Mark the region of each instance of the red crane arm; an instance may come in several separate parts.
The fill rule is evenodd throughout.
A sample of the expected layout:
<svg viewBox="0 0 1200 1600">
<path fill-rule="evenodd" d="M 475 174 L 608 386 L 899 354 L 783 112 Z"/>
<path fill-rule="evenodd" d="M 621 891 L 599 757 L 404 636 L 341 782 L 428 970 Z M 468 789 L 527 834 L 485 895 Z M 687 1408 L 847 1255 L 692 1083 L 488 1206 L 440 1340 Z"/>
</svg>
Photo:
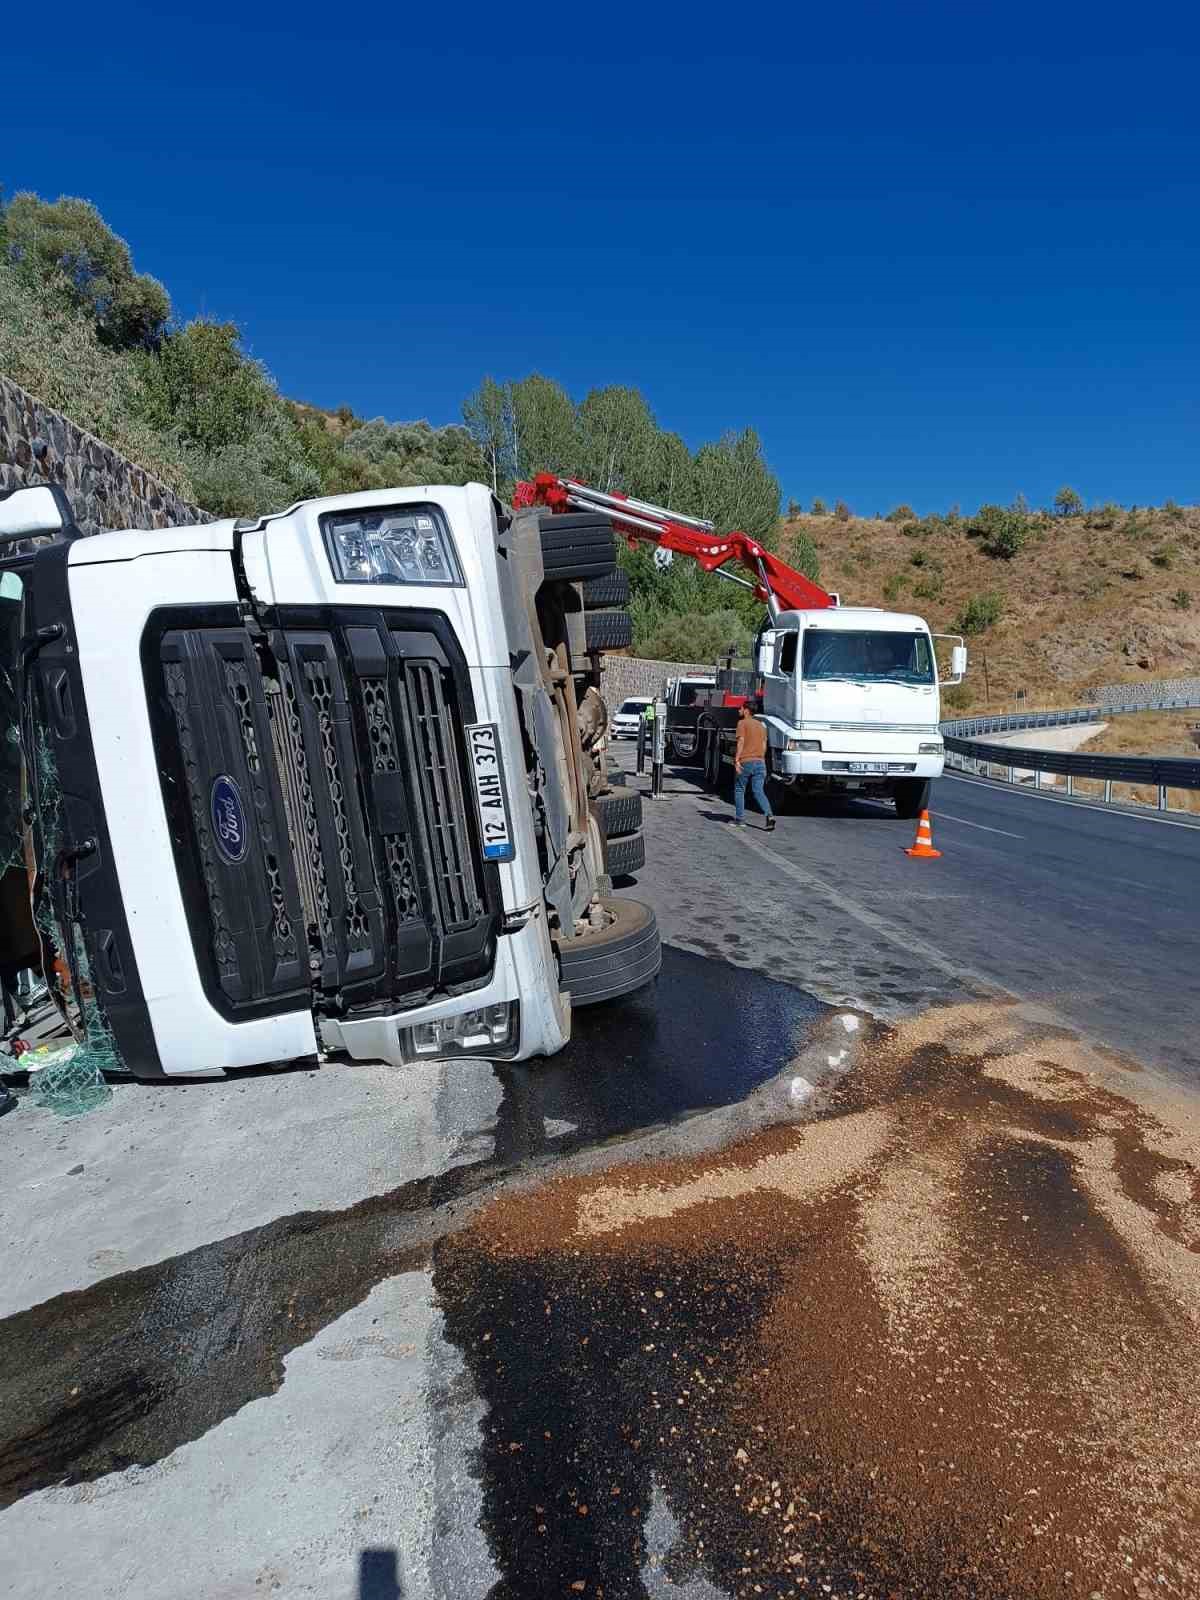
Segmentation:
<svg viewBox="0 0 1200 1600">
<path fill-rule="evenodd" d="M 721 573 L 751 588 L 760 601 L 783 610 L 818 609 L 835 604 L 828 593 L 742 531 L 716 534 L 713 523 L 675 513 L 667 509 L 623 495 L 601 492 L 572 479 L 541 472 L 530 482 L 518 483 L 514 496 L 515 507 L 543 506 L 555 512 L 583 509 L 605 511 L 632 545 L 639 540 L 693 558 L 705 571 L 717 572 L 731 562 L 738 562 L 755 576 L 752 582 Z"/>
</svg>

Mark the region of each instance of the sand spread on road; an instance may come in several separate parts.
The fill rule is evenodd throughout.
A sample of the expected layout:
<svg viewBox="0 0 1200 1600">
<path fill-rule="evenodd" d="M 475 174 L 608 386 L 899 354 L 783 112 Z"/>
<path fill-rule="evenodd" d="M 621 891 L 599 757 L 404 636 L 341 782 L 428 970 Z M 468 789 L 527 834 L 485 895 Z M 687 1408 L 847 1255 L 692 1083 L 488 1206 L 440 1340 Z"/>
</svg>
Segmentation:
<svg viewBox="0 0 1200 1600">
<path fill-rule="evenodd" d="M 673 1407 L 668 1431 L 629 1361 L 615 1361 L 610 1395 L 625 1416 L 653 1405 L 642 1462 L 660 1452 L 666 1493 L 692 1561 L 732 1593 L 888 1596 L 1167 1596 L 1195 1600 L 1200 1578 L 1200 1118 L 1184 1098 L 1148 1109 L 1111 1087 L 1112 1058 L 1011 1005 L 987 1002 L 932 1010 L 870 1041 L 815 1123 L 771 1128 L 715 1156 L 619 1168 L 501 1197 L 481 1213 L 458 1248 L 477 1271 L 502 1269 L 508 1282 L 545 1283 L 547 1327 L 562 1297 L 618 1324 L 624 1295 L 644 1319 L 646 1282 L 665 1281 L 647 1353 L 664 1341 L 674 1364 L 698 1374 Z M 754 1286 L 754 1313 L 733 1340 L 722 1327 L 723 1309 Z M 580 1393 L 576 1422 L 581 1436 L 606 1425 Z"/>
</svg>

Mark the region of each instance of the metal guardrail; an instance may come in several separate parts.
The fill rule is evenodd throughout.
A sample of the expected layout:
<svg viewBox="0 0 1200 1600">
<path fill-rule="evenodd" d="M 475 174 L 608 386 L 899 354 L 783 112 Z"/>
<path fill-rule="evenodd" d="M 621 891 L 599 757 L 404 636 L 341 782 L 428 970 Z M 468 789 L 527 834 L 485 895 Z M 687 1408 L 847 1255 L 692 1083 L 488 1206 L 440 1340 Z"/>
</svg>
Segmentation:
<svg viewBox="0 0 1200 1600">
<path fill-rule="evenodd" d="M 1157 792 L 1157 810 L 1169 810 L 1167 796 L 1170 789 L 1200 790 L 1200 758 L 1165 758 L 1048 750 L 984 742 L 974 736 L 986 733 L 1012 732 L 1090 723 L 1137 711 L 1191 709 L 1200 703 L 1195 697 L 1165 697 L 1145 705 L 1101 705 L 1055 711 L 945 720 L 941 725 L 950 766 L 982 776 L 996 777 L 992 769 L 999 766 L 1001 779 L 1015 784 L 1017 771 L 1032 773 L 1034 788 L 1040 787 L 1043 773 L 1066 777 L 1066 794 L 1073 795 L 1076 778 L 1102 782 L 1102 802 L 1111 805 L 1113 784 L 1149 786 Z"/>
</svg>

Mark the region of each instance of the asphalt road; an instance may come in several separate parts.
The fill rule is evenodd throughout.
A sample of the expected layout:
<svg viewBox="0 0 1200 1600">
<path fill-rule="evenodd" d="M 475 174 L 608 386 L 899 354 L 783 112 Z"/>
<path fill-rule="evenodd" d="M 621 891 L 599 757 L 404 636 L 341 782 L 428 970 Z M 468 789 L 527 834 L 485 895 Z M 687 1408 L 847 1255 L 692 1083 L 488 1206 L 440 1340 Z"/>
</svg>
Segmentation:
<svg viewBox="0 0 1200 1600">
<path fill-rule="evenodd" d="M 646 874 L 669 939 L 786 978 L 827 999 L 893 1016 L 934 999 L 1000 990 L 1046 1005 L 1070 1026 L 1109 1047 L 1193 1085 L 1200 1081 L 1200 1045 L 1194 1025 L 1200 926 L 1200 827 L 1122 813 L 948 775 L 933 788 L 933 823 L 940 861 L 915 861 L 903 854 L 914 829 L 886 805 L 867 801 L 829 801 L 781 819 L 774 834 L 766 835 L 756 814 L 740 832 L 731 829 L 729 795 L 705 796 L 687 768 L 669 774 L 667 799 L 649 812 L 651 866 Z M 739 909 L 733 917 L 715 915 L 733 876 Z"/>
<path fill-rule="evenodd" d="M 1106 1596 L 1197 1593 L 1186 1547 L 1149 1510 L 1197 1504 L 1194 1397 L 1195 1256 L 1200 1233 L 1200 1146 L 1120 1098 L 1153 1086 L 1078 1045 L 1074 1031 L 1195 1083 L 1198 1058 L 1188 1036 L 1200 833 L 946 779 L 934 798 L 939 861 L 907 859 L 911 828 L 884 806 L 853 802 L 734 831 L 730 804 L 675 771 L 664 802 L 646 807 L 650 864 L 631 891 L 655 905 L 667 947 L 659 982 L 623 1005 L 580 1015 L 571 1047 L 550 1063 L 324 1067 L 181 1086 L 118 1084 L 108 1105 L 67 1123 L 25 1101 L 4 1120 L 0 1231 L 9 1242 L 0 1296 L 0 1569 L 23 1600 L 67 1593 L 191 1600 L 256 1593 L 372 1600 L 519 1600 L 561 1594 L 682 1600 L 786 1594 L 1085 1598 L 1121 1563 Z M 888 1036 L 834 1005 L 898 1021 Z M 1147 1486 L 1148 1504 L 1119 1501 L 1125 1481 Z"/>
</svg>

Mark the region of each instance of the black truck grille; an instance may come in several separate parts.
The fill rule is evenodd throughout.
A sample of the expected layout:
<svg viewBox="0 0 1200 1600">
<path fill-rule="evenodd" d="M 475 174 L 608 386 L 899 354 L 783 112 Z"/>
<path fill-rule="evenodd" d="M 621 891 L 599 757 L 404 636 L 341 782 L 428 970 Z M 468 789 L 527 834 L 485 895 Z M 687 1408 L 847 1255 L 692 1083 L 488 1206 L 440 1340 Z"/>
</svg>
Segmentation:
<svg viewBox="0 0 1200 1600">
<path fill-rule="evenodd" d="M 171 607 L 152 618 L 145 664 L 163 788 L 197 958 L 213 1003 L 228 1014 L 244 1015 L 311 1003 L 314 987 L 335 1010 L 477 981 L 490 973 L 501 912 L 495 869 L 482 863 L 475 814 L 466 788 L 459 726 L 473 714 L 465 674 L 446 620 L 428 612 L 291 612 L 257 646 L 224 608 L 194 616 Z M 240 853 L 218 834 L 221 806 L 244 810 Z"/>
</svg>

